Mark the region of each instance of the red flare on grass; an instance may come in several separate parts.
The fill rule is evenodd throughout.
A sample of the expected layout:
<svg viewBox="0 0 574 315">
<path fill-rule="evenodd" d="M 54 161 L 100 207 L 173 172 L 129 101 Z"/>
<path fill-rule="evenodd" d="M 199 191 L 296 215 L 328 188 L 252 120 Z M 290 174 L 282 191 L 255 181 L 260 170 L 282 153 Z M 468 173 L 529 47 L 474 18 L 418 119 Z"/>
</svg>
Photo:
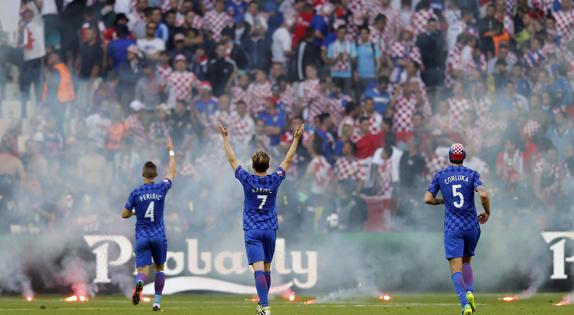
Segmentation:
<svg viewBox="0 0 574 315">
<path fill-rule="evenodd" d="M 32 302 L 33 301 L 33 297 L 31 296 L 26 296 L 25 298 L 27 302 Z"/>
<path fill-rule="evenodd" d="M 151 302 L 151 298 L 149 297 L 144 297 L 143 296 L 142 301 L 147 303 Z"/>
<path fill-rule="evenodd" d="M 63 300 L 66 302 L 76 302 L 78 301 L 78 297 L 75 295 L 68 297 Z"/>
<path fill-rule="evenodd" d="M 387 294 L 383 294 L 385 295 L 380 295 L 379 298 L 381 301 L 388 302 L 392 300 L 391 296 Z"/>
<path fill-rule="evenodd" d="M 314 299 L 310 299 L 312 300 L 309 300 L 305 302 L 304 303 L 304 304 L 311 305 L 316 304 L 316 300 Z"/>
</svg>

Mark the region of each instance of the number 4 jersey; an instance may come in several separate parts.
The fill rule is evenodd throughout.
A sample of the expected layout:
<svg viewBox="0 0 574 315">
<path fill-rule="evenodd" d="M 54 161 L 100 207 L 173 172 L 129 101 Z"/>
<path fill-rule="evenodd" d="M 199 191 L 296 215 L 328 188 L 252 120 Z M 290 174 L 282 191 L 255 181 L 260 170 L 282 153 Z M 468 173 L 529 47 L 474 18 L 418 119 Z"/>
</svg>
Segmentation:
<svg viewBox="0 0 574 315">
<path fill-rule="evenodd" d="M 235 173 L 235 177 L 241 182 L 244 192 L 244 203 L 243 226 L 244 230 L 277 230 L 278 226 L 276 202 L 277 193 L 280 185 L 286 176 L 285 170 L 280 167 L 272 173 L 266 176 L 259 176 L 251 174 L 245 170 L 240 166 L 238 166 Z"/>
<path fill-rule="evenodd" d="M 165 198 L 167 193 L 173 184 L 168 178 L 158 183 L 143 184 L 132 191 L 124 207 L 129 210 L 135 210 L 135 214 L 137 218 L 136 227 L 136 239 L 147 238 L 166 238 L 163 218 Z"/>
<path fill-rule="evenodd" d="M 479 229 L 479 225 L 477 215 L 474 199 L 474 195 L 476 188 L 483 185 L 479 173 L 463 166 L 450 166 L 445 169 L 437 173 L 429 186 L 428 191 L 435 197 L 440 190 L 443 197 L 445 206 L 445 232 L 469 231 Z"/>
</svg>

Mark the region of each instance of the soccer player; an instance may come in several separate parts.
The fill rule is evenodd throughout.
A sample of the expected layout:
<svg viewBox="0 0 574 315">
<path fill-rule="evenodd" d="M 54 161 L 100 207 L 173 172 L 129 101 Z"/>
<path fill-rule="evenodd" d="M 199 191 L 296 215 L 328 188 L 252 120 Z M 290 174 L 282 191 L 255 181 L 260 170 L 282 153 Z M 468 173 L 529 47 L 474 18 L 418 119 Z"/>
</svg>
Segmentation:
<svg viewBox="0 0 574 315">
<path fill-rule="evenodd" d="M 155 293 L 154 302 L 152 307 L 153 311 L 161 311 L 160 301 L 165 281 L 165 276 L 163 272 L 167 253 L 167 241 L 163 219 L 164 205 L 167 193 L 171 187 L 176 174 L 176 164 L 172 141 L 168 138 L 167 145 L 169 160 L 167 174 L 163 181 L 155 184 L 154 180 L 158 175 L 156 166 L 153 162 L 149 161 L 144 164 L 143 171 L 144 184 L 133 190 L 130 195 L 121 216 L 126 219 L 134 215 L 138 218 L 135 229 L 136 235 L 135 255 L 137 272 L 135 289 L 131 299 L 135 306 L 140 302 L 144 281 L 149 272 L 149 266 L 153 261 L 155 269 Z"/>
<path fill-rule="evenodd" d="M 271 315 L 268 299 L 268 295 L 271 284 L 271 265 L 275 249 L 276 235 L 278 224 L 276 202 L 277 193 L 280 185 L 285 178 L 297 149 L 298 143 L 304 131 L 304 124 L 300 125 L 295 132 L 293 140 L 285 158 L 277 169 L 272 174 L 267 174 L 270 158 L 266 152 L 260 151 L 255 152 L 252 157 L 252 166 L 254 174 L 248 173 L 239 163 L 229 142 L 227 129 L 220 123 L 220 132 L 222 136 L 227 157 L 237 179 L 241 182 L 244 192 L 244 203 L 243 220 L 244 238 L 248 261 L 254 270 L 255 284 L 259 298 L 259 302 L 255 312 L 259 315 Z"/>
<path fill-rule="evenodd" d="M 462 315 L 468 315 L 476 311 L 476 304 L 473 292 L 473 274 L 471 266 L 471 260 L 475 253 L 475 249 L 481 233 L 479 223 L 483 224 L 488 221 L 490 214 L 490 203 L 488 194 L 478 172 L 463 166 L 463 162 L 466 156 L 465 150 L 462 144 L 456 143 L 451 146 L 449 153 L 450 166 L 443 170 L 436 173 L 424 197 L 424 203 L 431 205 L 445 205 L 444 240 L 445 253 L 450 265 L 452 282 L 462 307 Z M 474 199 L 475 191 L 479 195 L 484 211 L 477 216 Z M 442 198 L 436 196 L 440 190 Z"/>
</svg>

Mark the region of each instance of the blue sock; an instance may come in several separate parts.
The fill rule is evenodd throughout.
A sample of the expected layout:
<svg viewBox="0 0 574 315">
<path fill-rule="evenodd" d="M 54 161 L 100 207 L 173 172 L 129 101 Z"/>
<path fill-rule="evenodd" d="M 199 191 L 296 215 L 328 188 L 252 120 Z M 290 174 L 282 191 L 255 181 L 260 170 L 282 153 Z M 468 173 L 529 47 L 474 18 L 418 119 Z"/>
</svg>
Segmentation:
<svg viewBox="0 0 574 315">
<path fill-rule="evenodd" d="M 461 306 L 463 307 L 468 304 L 469 304 L 467 299 L 466 296 L 466 287 L 463 276 L 461 272 L 457 272 L 453 274 L 452 274 L 451 278 L 453 285 L 454 283 L 455 291 L 459 299 Z"/>
<path fill-rule="evenodd" d="M 159 304 L 160 304 L 160 301 L 165 282 L 165 274 L 162 272 L 156 272 L 155 277 L 155 282 L 154 286 L 155 290 L 155 294 L 154 303 Z"/>
<path fill-rule="evenodd" d="M 473 273 L 472 268 L 470 264 L 463 264 L 462 268 L 462 272 L 467 291 L 469 291 L 473 292 L 473 284 L 474 280 L 473 277 Z"/>
<path fill-rule="evenodd" d="M 271 286 L 271 272 L 265 272 L 265 277 L 267 282 L 268 290 L 270 290 Z"/>
<path fill-rule="evenodd" d="M 255 271 L 254 275 L 255 277 L 255 283 L 259 299 L 259 304 L 263 306 L 268 306 L 268 287 L 267 282 L 264 271 Z"/>
<path fill-rule="evenodd" d="M 154 297 L 154 304 L 161 304 L 161 294 L 155 294 Z"/>
<path fill-rule="evenodd" d="M 139 273 L 137 274 L 135 279 L 136 283 L 142 281 L 140 282 L 144 282 L 146 277 L 146 275 L 142 273 Z"/>
</svg>

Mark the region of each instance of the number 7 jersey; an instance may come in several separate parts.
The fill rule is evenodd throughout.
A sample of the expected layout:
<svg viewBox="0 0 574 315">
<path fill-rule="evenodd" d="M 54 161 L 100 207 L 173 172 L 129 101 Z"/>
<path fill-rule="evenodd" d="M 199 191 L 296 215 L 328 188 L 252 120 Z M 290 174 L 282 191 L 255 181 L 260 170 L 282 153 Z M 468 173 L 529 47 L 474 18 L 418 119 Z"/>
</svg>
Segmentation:
<svg viewBox="0 0 574 315">
<path fill-rule="evenodd" d="M 462 166 L 450 166 L 445 169 L 435 174 L 435 175 L 427 190 L 434 196 L 440 191 L 444 199 L 445 211 L 444 227 L 446 232 L 469 231 L 479 229 L 479 225 L 477 215 L 474 198 L 476 188 L 483 185 L 479 173 L 469 168 Z"/>
<path fill-rule="evenodd" d="M 135 208 L 135 213 L 137 220 L 135 229 L 136 233 L 136 239 L 147 238 L 166 238 L 165 229 L 163 220 L 164 206 L 167 193 L 173 184 L 168 178 L 158 183 L 143 184 L 132 191 L 125 205 L 125 208 L 133 211 Z"/>
<path fill-rule="evenodd" d="M 238 166 L 235 172 L 235 177 L 241 182 L 244 192 L 244 201 L 243 224 L 244 230 L 277 230 L 278 226 L 276 202 L 277 193 L 280 185 L 286 176 L 285 170 L 280 167 L 270 174 L 265 176 L 259 176 L 249 173 L 240 166 Z"/>
</svg>

